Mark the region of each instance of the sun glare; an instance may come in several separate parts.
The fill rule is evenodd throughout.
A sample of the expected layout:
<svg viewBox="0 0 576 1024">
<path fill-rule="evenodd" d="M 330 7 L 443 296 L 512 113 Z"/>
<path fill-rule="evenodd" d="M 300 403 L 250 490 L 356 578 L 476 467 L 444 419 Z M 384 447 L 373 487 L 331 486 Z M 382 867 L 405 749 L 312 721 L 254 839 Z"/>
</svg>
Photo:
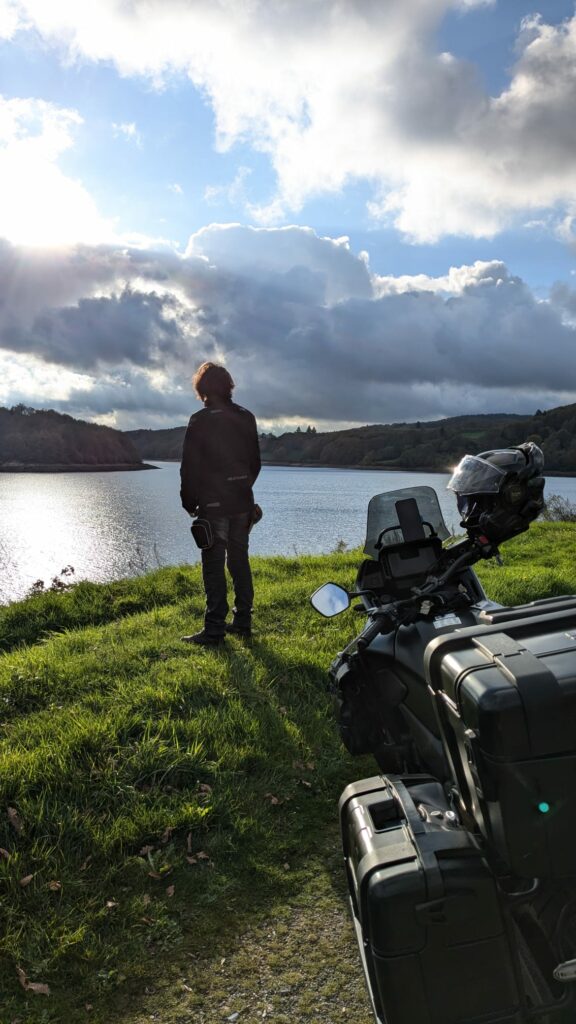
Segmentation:
<svg viewBox="0 0 576 1024">
<path fill-rule="evenodd" d="M 4 199 L 0 206 L 0 233 L 12 241 L 23 245 L 60 246 L 80 241 L 87 243 L 96 243 L 112 235 L 112 225 L 101 217 L 94 202 L 81 184 L 65 177 L 57 167 L 46 163 L 41 168 L 20 165 L 3 167 Z"/>
</svg>

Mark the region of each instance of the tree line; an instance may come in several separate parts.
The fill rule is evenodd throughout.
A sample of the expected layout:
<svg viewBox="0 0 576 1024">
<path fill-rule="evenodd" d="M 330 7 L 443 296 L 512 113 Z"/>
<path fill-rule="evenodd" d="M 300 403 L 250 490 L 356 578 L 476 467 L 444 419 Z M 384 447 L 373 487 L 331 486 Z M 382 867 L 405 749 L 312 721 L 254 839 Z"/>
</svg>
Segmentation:
<svg viewBox="0 0 576 1024">
<path fill-rule="evenodd" d="M 543 411 L 539 410 L 532 416 L 505 414 L 463 415 L 430 422 L 399 423 L 369 426 L 329 432 L 319 432 L 312 426 L 279 435 L 268 433 L 259 436 L 263 461 L 274 464 L 420 470 L 446 472 L 466 454 L 515 445 L 531 439 L 543 449 L 547 472 L 576 473 L 576 404 Z M 127 433 L 144 459 L 179 460 L 186 427 L 172 429 L 131 431 Z"/>
<path fill-rule="evenodd" d="M 130 439 L 121 431 L 76 419 L 66 414 L 61 414 L 51 410 L 36 410 L 21 404 L 11 408 L 0 408 L 0 468 L 9 469 L 55 466 L 86 468 L 106 466 L 123 466 L 138 467 L 142 465 L 141 456 Z"/>
</svg>

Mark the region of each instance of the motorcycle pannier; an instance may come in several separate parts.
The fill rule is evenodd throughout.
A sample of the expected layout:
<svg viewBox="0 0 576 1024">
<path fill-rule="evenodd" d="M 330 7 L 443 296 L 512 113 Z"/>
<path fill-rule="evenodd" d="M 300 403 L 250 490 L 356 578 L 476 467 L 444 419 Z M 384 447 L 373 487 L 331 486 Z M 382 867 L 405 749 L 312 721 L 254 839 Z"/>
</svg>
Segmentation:
<svg viewBox="0 0 576 1024">
<path fill-rule="evenodd" d="M 505 609 L 486 617 L 486 625 L 464 628 L 434 640 L 426 649 L 425 666 L 451 768 L 465 808 L 498 855 L 503 868 L 524 879 L 576 876 L 576 597 Z"/>
<path fill-rule="evenodd" d="M 343 843 L 353 915 L 362 960 L 376 1020 L 388 1024 L 460 1024 L 465 1021 L 486 1024 L 511 1024 L 520 1020 L 517 986 L 494 879 L 472 837 L 457 825 L 455 816 L 449 809 L 441 784 L 427 776 L 380 776 L 352 784 L 341 794 L 340 809 Z"/>
</svg>

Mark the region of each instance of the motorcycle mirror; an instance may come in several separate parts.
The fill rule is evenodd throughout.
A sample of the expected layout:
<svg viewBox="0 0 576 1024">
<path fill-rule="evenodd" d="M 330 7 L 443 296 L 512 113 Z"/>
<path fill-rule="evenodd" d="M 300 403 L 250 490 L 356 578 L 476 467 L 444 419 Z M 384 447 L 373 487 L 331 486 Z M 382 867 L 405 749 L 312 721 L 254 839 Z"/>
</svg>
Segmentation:
<svg viewBox="0 0 576 1024">
<path fill-rule="evenodd" d="M 325 617 L 332 617 L 338 615 L 350 606 L 350 598 L 346 590 L 334 583 L 327 583 L 316 590 L 310 599 L 311 603 L 315 610 Z"/>
</svg>

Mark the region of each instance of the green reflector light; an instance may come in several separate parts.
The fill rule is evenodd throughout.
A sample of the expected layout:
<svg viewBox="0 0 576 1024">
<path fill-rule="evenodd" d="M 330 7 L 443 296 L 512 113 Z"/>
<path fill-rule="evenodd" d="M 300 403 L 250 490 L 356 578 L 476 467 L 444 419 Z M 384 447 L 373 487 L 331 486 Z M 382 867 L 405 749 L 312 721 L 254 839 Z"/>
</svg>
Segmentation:
<svg viewBox="0 0 576 1024">
<path fill-rule="evenodd" d="M 544 801 L 543 801 L 538 804 L 538 810 L 543 814 L 547 814 L 550 810 L 550 806 L 548 802 Z"/>
</svg>

